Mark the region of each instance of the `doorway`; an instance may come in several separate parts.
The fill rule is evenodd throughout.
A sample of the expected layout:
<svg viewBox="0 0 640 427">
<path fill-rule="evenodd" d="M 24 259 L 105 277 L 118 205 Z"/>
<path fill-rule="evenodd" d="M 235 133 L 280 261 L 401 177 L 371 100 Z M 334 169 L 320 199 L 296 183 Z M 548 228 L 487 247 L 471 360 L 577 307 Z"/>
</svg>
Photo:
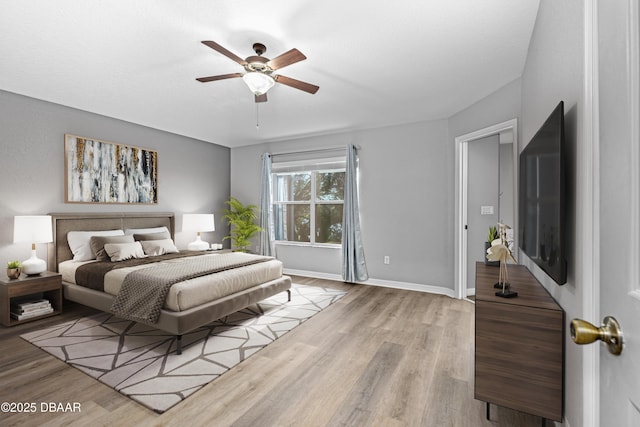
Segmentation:
<svg viewBox="0 0 640 427">
<path fill-rule="evenodd" d="M 513 229 L 515 238 L 517 227 L 517 219 L 515 203 L 517 198 L 518 140 L 517 118 L 485 128 L 477 131 L 456 137 L 455 142 L 456 171 L 455 182 L 456 191 L 455 208 L 456 214 L 455 233 L 455 293 L 457 298 L 462 299 L 467 298 L 469 277 L 473 274 L 472 267 L 468 266 L 473 262 L 469 255 L 470 248 L 469 231 L 469 185 L 469 144 L 481 141 L 485 138 L 494 135 L 503 135 L 503 142 L 507 142 L 504 135 L 511 135 L 511 150 L 510 154 L 512 161 L 512 171 L 510 179 L 502 178 L 512 185 L 505 185 L 504 191 L 509 191 L 510 203 L 502 203 L 505 205 L 509 204 L 513 221 L 510 225 Z M 490 203 L 481 208 L 481 213 L 490 211 Z M 494 213 L 497 208 L 495 204 L 501 205 L 499 202 L 494 204 Z M 480 243 L 473 242 L 474 247 Z"/>
<path fill-rule="evenodd" d="M 496 225 L 499 221 L 507 221 L 500 213 L 501 206 L 500 199 L 501 190 L 499 188 L 501 172 L 500 143 L 500 133 L 475 140 L 468 144 L 467 173 L 467 221 L 465 225 L 467 236 L 467 276 L 465 296 L 475 295 L 475 262 L 485 262 L 485 245 L 489 228 Z"/>
</svg>

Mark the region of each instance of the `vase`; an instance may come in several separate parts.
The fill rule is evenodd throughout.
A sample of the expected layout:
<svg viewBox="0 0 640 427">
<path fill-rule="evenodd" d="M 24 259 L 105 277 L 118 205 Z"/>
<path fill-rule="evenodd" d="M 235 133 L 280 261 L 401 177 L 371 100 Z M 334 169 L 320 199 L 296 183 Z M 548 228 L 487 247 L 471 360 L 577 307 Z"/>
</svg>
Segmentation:
<svg viewBox="0 0 640 427">
<path fill-rule="evenodd" d="M 11 279 L 15 279 L 19 278 L 19 277 L 22 272 L 22 268 L 7 268 L 6 271 L 7 276 Z"/>
</svg>

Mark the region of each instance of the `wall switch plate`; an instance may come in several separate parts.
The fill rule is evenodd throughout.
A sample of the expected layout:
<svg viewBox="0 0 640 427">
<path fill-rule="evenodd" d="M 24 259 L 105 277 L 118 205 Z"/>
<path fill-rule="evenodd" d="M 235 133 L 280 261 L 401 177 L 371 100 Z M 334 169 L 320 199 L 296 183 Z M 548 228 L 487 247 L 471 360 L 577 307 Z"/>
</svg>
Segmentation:
<svg viewBox="0 0 640 427">
<path fill-rule="evenodd" d="M 388 256 L 384 256 L 384 264 L 386 265 L 390 264 L 390 257 Z"/>
<path fill-rule="evenodd" d="M 493 215 L 494 213 L 494 206 L 481 206 L 481 215 Z"/>
</svg>

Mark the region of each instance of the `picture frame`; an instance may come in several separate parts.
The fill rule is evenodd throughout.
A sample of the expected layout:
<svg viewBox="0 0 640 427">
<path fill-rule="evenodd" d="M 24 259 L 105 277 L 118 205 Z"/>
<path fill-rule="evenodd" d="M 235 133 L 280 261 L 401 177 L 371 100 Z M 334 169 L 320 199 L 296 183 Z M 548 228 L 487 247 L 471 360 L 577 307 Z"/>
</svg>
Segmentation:
<svg viewBox="0 0 640 427">
<path fill-rule="evenodd" d="M 158 152 L 153 150 L 86 137 L 69 134 L 65 134 L 64 146 L 65 154 L 65 203 L 153 204 L 158 204 Z"/>
</svg>

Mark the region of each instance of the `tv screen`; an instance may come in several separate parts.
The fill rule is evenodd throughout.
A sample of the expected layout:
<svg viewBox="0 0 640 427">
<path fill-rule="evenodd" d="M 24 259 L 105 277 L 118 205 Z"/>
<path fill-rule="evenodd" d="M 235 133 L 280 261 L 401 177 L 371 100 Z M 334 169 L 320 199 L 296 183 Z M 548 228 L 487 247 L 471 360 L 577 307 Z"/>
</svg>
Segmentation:
<svg viewBox="0 0 640 427">
<path fill-rule="evenodd" d="M 519 163 L 519 248 L 560 286 L 566 283 L 565 234 L 565 163 L 564 105 L 561 101 L 521 153 Z"/>
</svg>

